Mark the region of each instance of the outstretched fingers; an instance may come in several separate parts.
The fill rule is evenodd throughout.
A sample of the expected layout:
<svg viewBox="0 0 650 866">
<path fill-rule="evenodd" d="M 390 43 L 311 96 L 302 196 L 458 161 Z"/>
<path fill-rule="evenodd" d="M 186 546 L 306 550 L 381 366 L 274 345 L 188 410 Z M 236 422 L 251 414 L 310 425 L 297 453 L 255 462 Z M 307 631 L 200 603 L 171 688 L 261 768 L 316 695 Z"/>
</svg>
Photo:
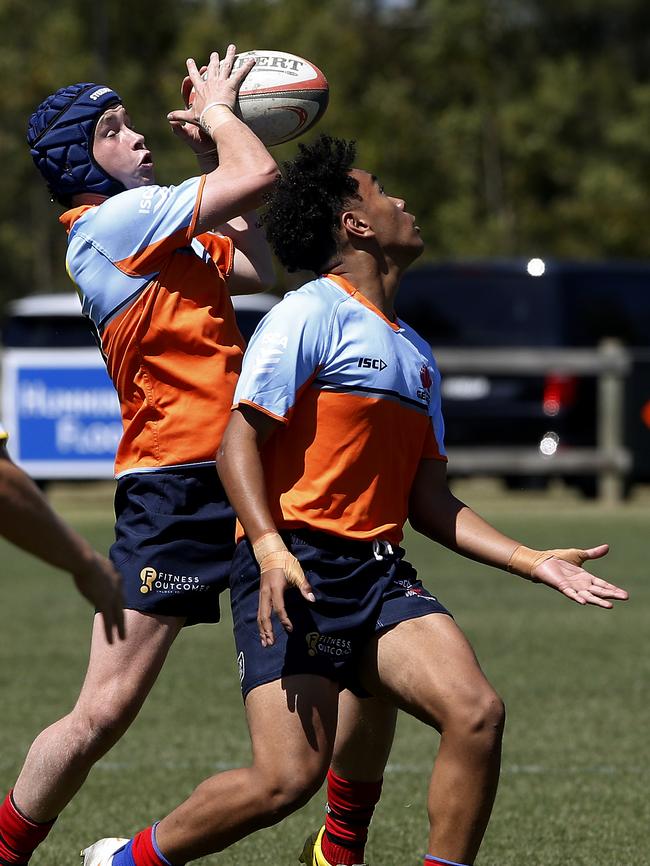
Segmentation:
<svg viewBox="0 0 650 866">
<path fill-rule="evenodd" d="M 613 606 L 612 600 L 625 601 L 629 598 L 628 592 L 621 588 L 600 578 L 591 575 L 585 571 L 581 570 L 559 584 L 557 588 L 566 596 L 572 600 L 582 605 L 589 604 L 610 610 Z"/>
</svg>

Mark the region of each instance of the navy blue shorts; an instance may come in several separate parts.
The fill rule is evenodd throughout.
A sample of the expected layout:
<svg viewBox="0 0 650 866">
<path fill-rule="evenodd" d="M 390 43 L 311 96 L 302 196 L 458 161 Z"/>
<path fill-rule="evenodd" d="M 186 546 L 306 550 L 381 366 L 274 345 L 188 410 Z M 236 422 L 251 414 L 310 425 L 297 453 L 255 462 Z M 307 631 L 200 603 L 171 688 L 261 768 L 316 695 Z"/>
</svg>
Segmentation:
<svg viewBox="0 0 650 866">
<path fill-rule="evenodd" d="M 185 625 L 220 621 L 219 594 L 228 587 L 230 568 L 235 546 L 235 517 L 219 479 L 215 466 L 191 468 L 128 475 L 118 480 L 115 498 L 116 540 L 110 551 L 110 558 L 124 577 L 125 607 L 147 613 L 187 618 Z"/>
<path fill-rule="evenodd" d="M 449 614 L 446 608 L 422 586 L 412 565 L 404 560 L 404 550 L 397 547 L 390 553 L 383 542 L 375 544 L 341 539 L 326 533 L 302 530 L 281 534 L 287 546 L 300 562 L 317 598 L 315 603 L 306 602 L 295 588 L 289 589 L 285 595 L 285 606 L 294 629 L 288 635 L 274 616 L 273 623 L 275 642 L 272 647 L 261 647 L 257 622 L 259 587 L 259 569 L 247 540 L 242 540 L 237 546 L 232 565 L 231 584 L 231 600 L 236 648 L 243 696 L 257 686 L 295 674 L 312 674 L 324 676 L 360 695 L 366 695 L 356 675 L 356 667 L 360 651 L 374 635 L 400 622 L 432 613 Z"/>
</svg>

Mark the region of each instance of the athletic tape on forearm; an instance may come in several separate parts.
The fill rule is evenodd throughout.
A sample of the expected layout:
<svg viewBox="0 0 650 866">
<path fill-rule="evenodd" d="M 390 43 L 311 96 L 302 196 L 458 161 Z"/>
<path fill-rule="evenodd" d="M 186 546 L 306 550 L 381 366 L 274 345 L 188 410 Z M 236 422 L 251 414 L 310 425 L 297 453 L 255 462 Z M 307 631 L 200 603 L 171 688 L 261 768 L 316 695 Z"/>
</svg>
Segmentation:
<svg viewBox="0 0 650 866">
<path fill-rule="evenodd" d="M 299 587 L 306 583 L 306 578 L 298 560 L 288 551 L 280 535 L 276 532 L 271 531 L 263 534 L 253 546 L 253 551 L 260 568 L 260 574 L 278 567 L 284 571 L 287 581 L 291 585 Z"/>
<path fill-rule="evenodd" d="M 542 551 L 531 549 L 520 544 L 513 552 L 507 564 L 508 571 L 535 582 L 539 582 L 538 578 L 533 577 L 533 572 L 538 565 L 552 557 L 566 561 L 581 567 L 587 557 L 585 551 L 578 549 L 554 549 Z"/>
</svg>

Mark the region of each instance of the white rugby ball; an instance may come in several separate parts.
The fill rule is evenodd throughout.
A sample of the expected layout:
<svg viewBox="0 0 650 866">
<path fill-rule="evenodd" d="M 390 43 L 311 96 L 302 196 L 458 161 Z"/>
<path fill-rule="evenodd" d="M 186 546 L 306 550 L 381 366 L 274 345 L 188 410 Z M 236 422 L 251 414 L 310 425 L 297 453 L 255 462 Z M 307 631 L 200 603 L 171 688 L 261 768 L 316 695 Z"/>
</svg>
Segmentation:
<svg viewBox="0 0 650 866">
<path fill-rule="evenodd" d="M 235 69 L 249 58 L 254 58 L 257 62 L 242 84 L 235 112 L 252 130 L 266 146 L 274 146 L 297 138 L 313 126 L 323 115 L 327 107 L 329 96 L 328 82 L 322 72 L 313 64 L 304 58 L 285 52 L 269 50 L 251 50 L 237 55 L 234 62 Z"/>
</svg>

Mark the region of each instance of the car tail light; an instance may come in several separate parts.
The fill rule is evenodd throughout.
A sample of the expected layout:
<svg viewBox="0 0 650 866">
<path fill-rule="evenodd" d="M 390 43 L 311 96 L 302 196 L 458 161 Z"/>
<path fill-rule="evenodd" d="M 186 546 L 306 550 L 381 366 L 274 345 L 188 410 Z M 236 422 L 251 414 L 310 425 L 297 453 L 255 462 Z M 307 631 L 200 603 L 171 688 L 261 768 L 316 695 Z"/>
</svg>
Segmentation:
<svg viewBox="0 0 650 866">
<path fill-rule="evenodd" d="M 549 374 L 545 379 L 544 383 L 543 400 L 543 410 L 546 415 L 551 416 L 556 416 L 561 410 L 570 406 L 575 402 L 577 383 L 577 377 L 557 374 Z"/>
<path fill-rule="evenodd" d="M 643 406 L 641 410 L 641 418 L 644 424 L 650 429 L 650 400 L 648 400 Z"/>
</svg>

